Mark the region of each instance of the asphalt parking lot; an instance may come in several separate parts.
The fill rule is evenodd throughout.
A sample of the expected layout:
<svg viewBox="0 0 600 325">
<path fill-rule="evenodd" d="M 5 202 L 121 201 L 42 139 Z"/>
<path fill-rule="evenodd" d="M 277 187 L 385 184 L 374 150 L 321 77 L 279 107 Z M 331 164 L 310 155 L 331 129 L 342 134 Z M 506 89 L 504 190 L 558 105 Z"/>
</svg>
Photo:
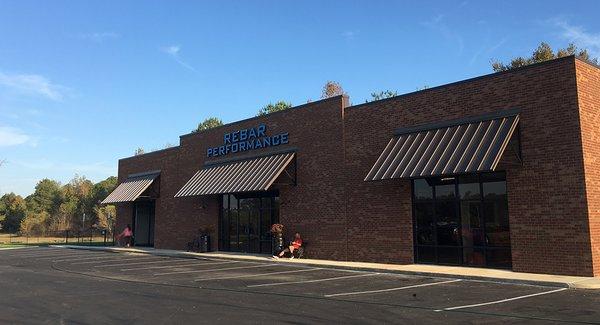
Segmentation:
<svg viewBox="0 0 600 325">
<path fill-rule="evenodd" d="M 164 257 L 141 254 L 107 252 L 40 247 L 0 251 L 0 323 L 138 323 L 221 322 L 262 323 L 266 321 L 288 323 L 328 323 L 332 322 L 373 323 L 563 323 L 600 324 L 600 292 L 596 291 L 443 278 L 313 267 L 275 261 L 268 263 L 205 258 L 199 259 Z"/>
</svg>

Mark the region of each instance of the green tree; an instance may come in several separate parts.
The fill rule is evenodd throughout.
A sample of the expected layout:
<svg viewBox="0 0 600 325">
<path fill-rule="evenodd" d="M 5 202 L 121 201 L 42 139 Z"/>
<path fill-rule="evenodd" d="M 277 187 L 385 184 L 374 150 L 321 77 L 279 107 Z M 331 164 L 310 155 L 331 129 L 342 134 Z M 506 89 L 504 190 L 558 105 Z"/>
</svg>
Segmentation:
<svg viewBox="0 0 600 325">
<path fill-rule="evenodd" d="M 9 193 L 4 195 L 0 198 L 0 229 L 7 232 L 15 232 L 19 230 L 20 224 L 23 218 L 25 218 L 27 211 L 27 207 L 24 199 L 20 196 L 13 193 Z"/>
<path fill-rule="evenodd" d="M 540 44 L 529 57 L 519 57 L 513 58 L 508 64 L 495 60 L 492 61 L 492 69 L 496 72 L 509 70 L 533 64 L 567 56 L 574 55 L 579 58 L 593 63 L 598 65 L 598 58 L 591 58 L 588 49 L 578 49 L 576 45 L 572 43 L 566 48 L 562 49 L 558 49 L 555 53 L 548 43 L 542 42 Z"/>
<path fill-rule="evenodd" d="M 49 218 L 49 214 L 45 211 L 40 211 L 38 212 L 29 212 L 23 219 L 20 224 L 20 231 L 25 235 L 30 236 L 35 235 L 37 236 L 46 234 L 47 225 Z"/>
<path fill-rule="evenodd" d="M 28 211 L 33 212 L 39 212 L 44 211 L 50 214 L 56 213 L 61 203 L 61 186 L 59 182 L 48 179 L 44 179 L 37 183 L 34 193 L 27 197 L 26 200 Z"/>
<path fill-rule="evenodd" d="M 95 206 L 94 210 L 97 217 L 97 222 L 93 225 L 98 228 L 105 229 L 113 230 L 114 223 L 116 214 L 116 209 L 114 205 L 107 205 L 105 206 Z"/>
<path fill-rule="evenodd" d="M 398 96 L 398 95 L 397 91 L 389 90 L 383 90 L 385 91 L 376 92 L 372 92 L 371 95 L 371 99 L 370 101 L 375 101 L 379 100 L 393 97 Z M 370 102 L 367 99 L 366 102 Z"/>
<path fill-rule="evenodd" d="M 206 118 L 203 122 L 199 123 L 196 129 L 191 132 L 197 132 L 206 130 L 214 128 L 223 125 L 223 123 L 221 119 L 214 117 L 208 117 L 210 118 Z"/>
<path fill-rule="evenodd" d="M 93 188 L 94 184 L 83 176 L 75 175 L 73 179 L 69 183 L 64 186 L 62 190 L 64 198 L 63 202 L 69 202 L 69 211 L 71 214 L 69 222 L 70 226 L 83 227 L 87 228 L 88 227 L 95 222 L 94 206 L 98 202 L 94 202 L 93 193 Z M 85 214 L 86 218 L 85 224 L 82 223 L 84 214 Z M 70 208 L 74 207 L 74 211 Z"/>
<path fill-rule="evenodd" d="M 285 110 L 291 108 L 292 104 L 288 102 L 282 101 L 280 100 L 274 104 L 270 103 L 262 107 L 259 111 L 257 115 L 258 116 L 263 116 L 272 113 Z"/>
<path fill-rule="evenodd" d="M 342 87 L 338 82 L 333 81 L 329 81 L 323 86 L 322 91 L 322 93 L 321 98 L 324 99 L 333 97 L 341 95 L 344 95 L 345 93 Z"/>
<path fill-rule="evenodd" d="M 92 200 L 97 206 L 103 200 L 116 188 L 118 181 L 117 177 L 111 176 L 93 185 L 92 192 Z"/>
</svg>

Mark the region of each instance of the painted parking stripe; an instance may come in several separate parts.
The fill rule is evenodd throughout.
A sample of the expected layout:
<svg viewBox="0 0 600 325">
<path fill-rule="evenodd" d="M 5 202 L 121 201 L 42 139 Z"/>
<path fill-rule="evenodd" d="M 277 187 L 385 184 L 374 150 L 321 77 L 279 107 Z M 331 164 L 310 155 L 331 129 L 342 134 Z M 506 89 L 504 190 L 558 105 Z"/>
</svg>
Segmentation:
<svg viewBox="0 0 600 325">
<path fill-rule="evenodd" d="M 156 257 L 152 256 L 147 257 L 127 256 L 123 256 L 120 258 L 115 259 L 100 261 L 88 261 L 73 263 L 70 264 L 73 265 L 83 265 L 100 263 L 107 262 L 116 262 L 129 260 L 134 261 L 138 261 L 146 259 L 156 259 Z"/>
<path fill-rule="evenodd" d="M 154 276 L 160 276 L 176 274 L 198 273 L 207 272 L 224 271 L 228 270 L 245 269 L 253 268 L 268 267 L 278 266 L 279 265 L 267 264 L 264 264 L 260 265 L 245 266 L 237 267 L 226 268 L 206 269 L 201 270 L 185 271 L 178 271 L 174 272 L 160 273 L 154 274 Z"/>
<path fill-rule="evenodd" d="M 335 277 L 322 279 L 308 280 L 302 281 L 284 282 L 270 283 L 251 285 L 246 286 L 248 287 L 255 287 L 276 286 L 293 284 L 312 283 L 319 282 L 332 281 L 345 279 L 361 277 L 378 275 L 380 273 L 364 273 L 366 274 L 362 274 L 347 276 Z"/>
<path fill-rule="evenodd" d="M 131 262 L 112 264 L 105 264 L 95 265 L 94 268 L 119 267 L 123 266 L 140 265 L 154 264 L 161 263 L 172 263 L 173 261 L 168 258 L 162 258 L 158 260 L 145 261 L 137 262 L 139 260 L 133 260 L 133 263 Z"/>
<path fill-rule="evenodd" d="M 173 268 L 173 269 L 186 267 L 195 266 L 213 265 L 224 264 L 239 263 L 239 261 L 223 261 L 221 262 L 199 262 L 184 264 L 180 264 L 161 266 L 140 267 L 134 268 L 129 268 L 121 269 L 121 271 L 134 271 L 150 269 L 164 269 Z"/>
<path fill-rule="evenodd" d="M 36 258 L 53 257 L 57 257 L 65 255 L 70 255 L 70 253 L 68 252 L 47 252 L 49 253 L 37 254 L 27 254 L 15 255 L 12 257 L 25 258 Z"/>
<path fill-rule="evenodd" d="M 332 294 L 324 295 L 325 297 L 329 297 L 346 296 L 351 295 L 370 294 L 386 292 L 402 290 L 420 287 L 432 286 L 462 281 L 460 278 L 456 280 L 452 280 L 421 284 L 401 287 L 385 289 L 377 290 L 361 291 L 355 292 L 351 292 Z"/>
<path fill-rule="evenodd" d="M 67 259 L 71 258 L 73 259 L 79 257 L 89 257 L 93 255 L 100 256 L 104 254 L 90 253 L 80 253 L 78 254 L 70 254 L 51 256 L 39 257 L 38 259 L 42 260 L 51 259 Z"/>
<path fill-rule="evenodd" d="M 46 250 L 48 248 L 34 247 L 26 246 L 28 247 L 21 246 L 17 246 L 20 244 L 14 244 L 16 246 L 12 247 L 9 248 L 13 249 L 19 249 L 19 252 L 26 254 L 42 250 L 42 249 Z M 14 251 L 1 251 L 0 253 L 4 254 L 15 253 Z"/>
<path fill-rule="evenodd" d="M 59 255 L 67 253 L 70 253 L 67 251 L 65 251 L 57 249 L 56 250 L 52 250 L 35 252 L 35 254 L 27 252 L 28 253 L 21 254 L 17 254 L 9 255 L 9 257 L 39 257 L 44 256 Z"/>
<path fill-rule="evenodd" d="M 113 258 L 117 256 L 113 253 L 106 253 L 110 255 L 104 255 L 89 257 L 75 258 L 77 257 L 59 257 L 62 259 L 53 260 L 53 262 L 65 262 L 78 261 L 82 261 L 100 259 L 104 259 Z M 52 258 L 56 258 L 58 257 L 54 257 Z"/>
<path fill-rule="evenodd" d="M 494 301 L 476 304 L 451 307 L 436 310 L 434 310 L 438 312 L 443 311 L 447 311 L 461 309 L 471 308 L 489 305 L 502 303 L 517 300 L 538 296 L 550 294 L 563 291 L 569 288 L 559 288 L 561 289 L 552 290 L 539 293 L 532 294 L 526 295 L 505 299 Z"/>
<path fill-rule="evenodd" d="M 282 271 L 265 273 L 257 274 L 244 275 L 234 276 L 216 277 L 210 278 L 202 278 L 196 279 L 193 281 L 197 282 L 213 280 L 233 279 L 242 278 L 256 277 L 265 276 L 283 274 L 295 273 L 306 272 L 314 271 L 318 270 L 322 270 L 324 268 L 312 268 L 308 269 L 295 270 L 287 271 Z"/>
</svg>

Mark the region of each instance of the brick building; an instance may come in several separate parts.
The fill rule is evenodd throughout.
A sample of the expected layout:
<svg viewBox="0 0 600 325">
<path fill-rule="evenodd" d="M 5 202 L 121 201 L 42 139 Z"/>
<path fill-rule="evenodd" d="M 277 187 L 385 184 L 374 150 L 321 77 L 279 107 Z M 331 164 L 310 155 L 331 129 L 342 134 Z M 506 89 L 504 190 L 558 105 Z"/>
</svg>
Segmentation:
<svg viewBox="0 0 600 325">
<path fill-rule="evenodd" d="M 212 249 L 271 254 L 270 225 L 284 223 L 288 237 L 297 230 L 308 243 L 307 252 L 311 258 L 374 262 L 447 264 L 511 269 L 515 271 L 590 276 L 600 274 L 600 69 L 572 56 L 505 72 L 497 73 L 351 107 L 347 97 L 340 96 L 302 105 L 279 112 L 181 136 L 179 146 L 119 160 L 119 186 L 104 202 L 117 204 L 117 226 L 133 225 L 136 244 L 182 250 L 200 231 L 210 233 Z"/>
</svg>

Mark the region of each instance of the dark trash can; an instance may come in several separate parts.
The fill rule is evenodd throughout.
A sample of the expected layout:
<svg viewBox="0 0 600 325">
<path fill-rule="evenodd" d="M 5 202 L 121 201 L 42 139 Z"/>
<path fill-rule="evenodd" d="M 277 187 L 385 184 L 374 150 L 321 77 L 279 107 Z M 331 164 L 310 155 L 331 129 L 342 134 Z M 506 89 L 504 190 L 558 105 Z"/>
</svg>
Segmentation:
<svg viewBox="0 0 600 325">
<path fill-rule="evenodd" d="M 210 236 L 208 235 L 201 235 L 199 239 L 200 243 L 199 244 L 199 252 L 203 253 L 212 251 L 211 250 L 210 243 Z"/>
</svg>

